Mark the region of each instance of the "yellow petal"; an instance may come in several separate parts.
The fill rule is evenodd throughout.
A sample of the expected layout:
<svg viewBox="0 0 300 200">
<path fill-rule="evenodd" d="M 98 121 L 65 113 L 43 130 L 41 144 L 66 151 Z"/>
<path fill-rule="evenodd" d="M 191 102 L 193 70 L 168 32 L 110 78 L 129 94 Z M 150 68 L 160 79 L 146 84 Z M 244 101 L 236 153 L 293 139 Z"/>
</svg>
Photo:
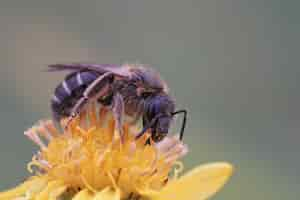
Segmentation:
<svg viewBox="0 0 300 200">
<path fill-rule="evenodd" d="M 101 192 L 97 193 L 93 200 L 120 200 L 120 190 L 116 190 L 112 188 L 108 187 L 104 189 Z"/>
<path fill-rule="evenodd" d="M 59 188 L 63 186 L 64 186 L 63 182 L 59 181 L 52 181 L 50 182 L 49 182 L 46 188 L 41 192 L 37 195 L 35 199 L 38 200 L 48 200 L 51 193 L 58 189 Z"/>
<path fill-rule="evenodd" d="M 76 194 L 74 198 L 71 199 L 73 200 L 92 200 L 93 198 L 93 194 L 86 189 L 83 190 Z"/>
<path fill-rule="evenodd" d="M 64 185 L 64 186 L 59 187 L 51 192 L 50 192 L 49 196 L 49 200 L 55 200 L 65 192 L 67 188 L 68 187 Z"/>
<path fill-rule="evenodd" d="M 176 200 L 181 200 L 185 199 L 192 200 L 202 200 L 207 199 L 216 193 L 226 182 L 231 175 L 233 170 L 233 168 L 230 164 L 226 163 L 211 163 L 213 164 L 208 164 L 200 166 L 187 173 L 187 174 L 175 181 L 169 183 L 161 192 L 149 198 L 155 200 L 165 200 L 169 199 Z"/>
<path fill-rule="evenodd" d="M 13 189 L 3 192 L 0 193 L 0 200 L 5 200 L 14 199 L 14 198 L 23 196 L 28 192 L 33 193 L 38 192 L 43 189 L 42 188 L 46 186 L 46 180 L 41 178 L 33 178 L 31 179 L 26 181 L 22 184 Z"/>
</svg>

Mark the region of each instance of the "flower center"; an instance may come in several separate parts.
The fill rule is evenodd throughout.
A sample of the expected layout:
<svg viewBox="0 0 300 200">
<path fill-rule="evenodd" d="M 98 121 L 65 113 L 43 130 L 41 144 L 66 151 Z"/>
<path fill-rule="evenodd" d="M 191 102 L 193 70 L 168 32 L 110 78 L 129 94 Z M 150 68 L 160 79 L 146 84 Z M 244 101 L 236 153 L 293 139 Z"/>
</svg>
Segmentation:
<svg viewBox="0 0 300 200">
<path fill-rule="evenodd" d="M 40 146 L 40 151 L 33 157 L 32 161 L 28 166 L 29 170 L 40 176 L 46 176 L 49 181 L 54 180 L 58 180 L 63 181 L 70 191 L 85 189 L 95 192 L 99 191 L 109 186 L 117 190 L 120 190 L 122 199 L 132 198 L 142 193 L 142 191 L 149 190 L 158 191 L 167 183 L 170 178 L 170 172 L 176 164 L 178 159 L 187 153 L 187 147 L 175 137 L 165 137 L 160 143 L 155 143 L 151 141 L 148 131 L 142 138 L 135 139 L 135 133 L 139 133 L 137 127 L 128 123 L 124 124 L 123 129 L 124 135 L 121 143 L 119 135 L 115 128 L 115 123 L 113 117 L 102 110 L 98 113 L 95 106 L 91 106 L 87 112 L 83 113 L 77 118 L 73 120 L 67 130 L 61 133 L 55 128 L 53 122 L 49 120 L 42 122 L 25 133 L 30 139 Z M 147 139 L 152 142 L 146 145 Z"/>
</svg>

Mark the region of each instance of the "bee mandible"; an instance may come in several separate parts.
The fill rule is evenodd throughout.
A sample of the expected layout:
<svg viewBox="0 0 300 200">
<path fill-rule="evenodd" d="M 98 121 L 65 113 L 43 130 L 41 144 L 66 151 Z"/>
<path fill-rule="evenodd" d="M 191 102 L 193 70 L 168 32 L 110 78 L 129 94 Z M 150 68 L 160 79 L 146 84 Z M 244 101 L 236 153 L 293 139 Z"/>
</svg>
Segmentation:
<svg viewBox="0 0 300 200">
<path fill-rule="evenodd" d="M 186 123 L 187 111 L 183 110 L 175 111 L 175 104 L 174 100 L 169 94 L 167 84 L 161 78 L 159 74 L 152 68 L 141 65 L 125 65 L 103 64 L 93 64 L 75 63 L 73 64 L 59 64 L 49 65 L 48 71 L 52 72 L 69 71 L 69 73 L 65 78 L 56 88 L 51 101 L 51 108 L 54 121 L 60 126 L 61 119 L 67 117 L 69 122 L 74 118 L 91 102 L 98 102 L 102 106 L 111 110 L 115 119 L 117 128 L 122 139 L 122 127 L 125 114 L 133 118 L 135 122 L 142 117 L 143 125 L 143 129 L 136 135 L 136 139 L 142 136 L 148 129 L 151 130 L 151 137 L 154 142 L 162 140 L 166 134 L 168 134 L 173 117 L 178 114 L 184 114 L 183 122 L 180 132 L 180 139 L 182 140 Z"/>
</svg>

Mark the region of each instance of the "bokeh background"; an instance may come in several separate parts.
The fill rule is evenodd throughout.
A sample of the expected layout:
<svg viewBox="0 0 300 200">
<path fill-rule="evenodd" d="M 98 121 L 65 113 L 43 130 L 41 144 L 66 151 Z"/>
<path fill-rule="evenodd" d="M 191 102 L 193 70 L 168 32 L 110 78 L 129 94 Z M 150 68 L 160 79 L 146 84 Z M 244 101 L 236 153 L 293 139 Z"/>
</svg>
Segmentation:
<svg viewBox="0 0 300 200">
<path fill-rule="evenodd" d="M 148 1 L 136 0 L 85 1 L 73 0 L 66 1 L 51 0 L 0 0 L 0 125 L 1 129 L 0 142 L 0 189 L 11 187 L 23 180 L 28 174 L 25 167 L 36 147 L 23 136 L 23 131 L 40 119 L 49 117 L 49 99 L 55 86 L 62 78 L 64 74 L 50 74 L 42 72 L 48 64 L 60 62 L 71 62 L 84 61 L 102 63 L 114 63 L 137 62 L 150 64 L 157 68 L 168 82 L 180 108 L 187 108 L 190 114 L 185 139 L 190 146 L 191 152 L 185 160 L 187 170 L 198 164 L 214 161 L 229 161 L 237 167 L 234 176 L 226 186 L 214 199 L 298 199 L 300 195 L 300 162 L 299 158 L 300 148 L 300 94 L 299 37 L 300 33 L 299 18 L 300 1 L 284 0 L 155 0 Z"/>
</svg>

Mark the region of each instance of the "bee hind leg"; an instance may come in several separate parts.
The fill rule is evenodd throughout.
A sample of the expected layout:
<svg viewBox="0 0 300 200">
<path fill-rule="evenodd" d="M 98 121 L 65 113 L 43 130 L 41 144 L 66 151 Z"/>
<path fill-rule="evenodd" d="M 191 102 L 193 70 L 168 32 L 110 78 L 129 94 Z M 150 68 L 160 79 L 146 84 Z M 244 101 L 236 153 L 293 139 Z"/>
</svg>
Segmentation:
<svg viewBox="0 0 300 200">
<path fill-rule="evenodd" d="M 112 73 L 108 72 L 107 72 L 92 82 L 85 90 L 82 97 L 78 100 L 74 107 L 72 108 L 70 116 L 67 121 L 65 128 L 66 129 L 74 118 L 75 118 L 90 100 L 95 100 L 99 97 L 103 96 L 108 92 L 110 88 L 109 86 L 111 79 Z"/>
<path fill-rule="evenodd" d="M 74 118 L 76 118 L 82 109 L 87 103 L 89 99 L 90 98 L 83 96 L 85 97 L 80 98 L 72 109 L 71 112 L 71 113 L 67 120 L 66 124 L 64 128 L 67 129 L 67 128 L 70 124 Z"/>
<path fill-rule="evenodd" d="M 115 127 L 118 131 L 120 135 L 120 139 L 123 144 L 123 142 L 123 124 L 124 118 L 123 120 L 124 114 L 124 101 L 122 95 L 118 93 L 116 93 L 113 98 L 113 101 L 112 110 L 115 121 Z"/>
</svg>

